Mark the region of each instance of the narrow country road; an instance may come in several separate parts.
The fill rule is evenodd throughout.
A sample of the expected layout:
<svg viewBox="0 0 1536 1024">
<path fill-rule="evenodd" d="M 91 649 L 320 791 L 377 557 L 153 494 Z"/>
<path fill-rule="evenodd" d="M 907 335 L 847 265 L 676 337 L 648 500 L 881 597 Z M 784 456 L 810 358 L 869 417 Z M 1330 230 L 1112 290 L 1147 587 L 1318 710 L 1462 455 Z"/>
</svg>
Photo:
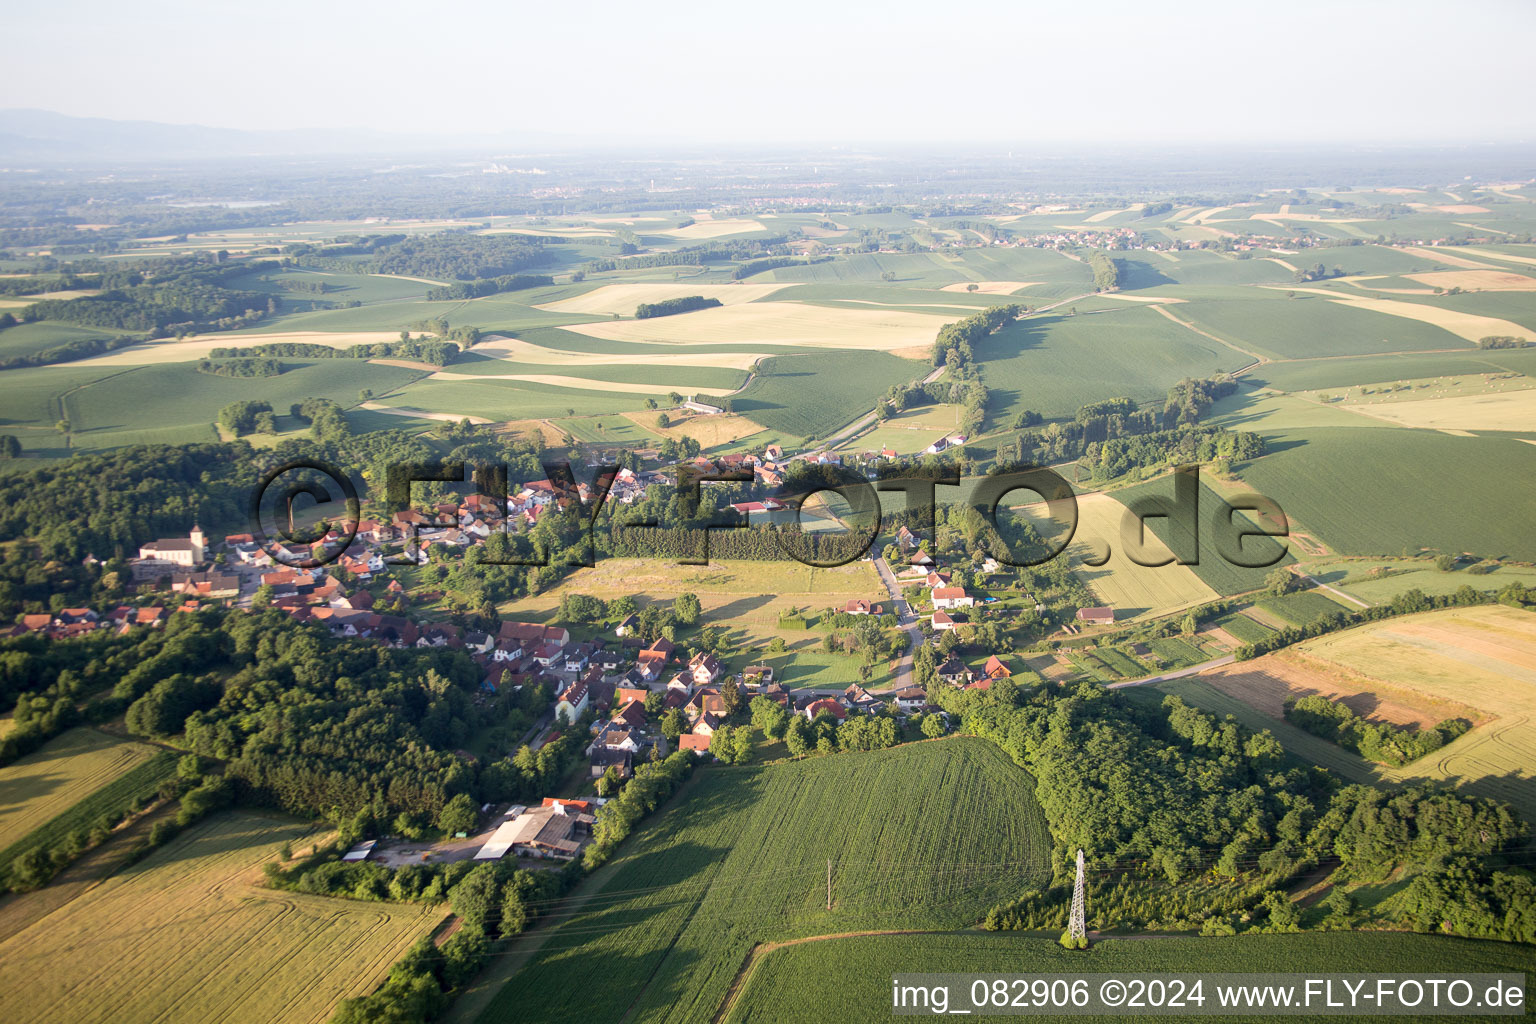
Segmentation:
<svg viewBox="0 0 1536 1024">
<path fill-rule="evenodd" d="M 900 690 L 912 685 L 912 668 L 914 652 L 923 641 L 917 618 L 901 594 L 900 586 L 889 566 L 882 557 L 876 555 L 873 559 L 880 577 L 886 588 L 899 625 L 908 634 L 908 644 L 899 661 L 891 686 L 892 691 Z"/>
</svg>

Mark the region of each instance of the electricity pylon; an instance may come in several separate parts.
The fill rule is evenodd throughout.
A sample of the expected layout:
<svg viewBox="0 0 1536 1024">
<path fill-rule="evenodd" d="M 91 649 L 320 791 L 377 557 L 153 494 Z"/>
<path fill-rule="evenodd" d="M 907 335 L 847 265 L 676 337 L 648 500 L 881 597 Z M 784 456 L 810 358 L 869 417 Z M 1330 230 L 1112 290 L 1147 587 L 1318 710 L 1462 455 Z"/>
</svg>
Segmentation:
<svg viewBox="0 0 1536 1024">
<path fill-rule="evenodd" d="M 1084 873 L 1084 852 L 1079 848 L 1076 858 L 1076 875 L 1068 926 L 1068 938 L 1075 940 L 1081 940 L 1086 943 Z"/>
</svg>

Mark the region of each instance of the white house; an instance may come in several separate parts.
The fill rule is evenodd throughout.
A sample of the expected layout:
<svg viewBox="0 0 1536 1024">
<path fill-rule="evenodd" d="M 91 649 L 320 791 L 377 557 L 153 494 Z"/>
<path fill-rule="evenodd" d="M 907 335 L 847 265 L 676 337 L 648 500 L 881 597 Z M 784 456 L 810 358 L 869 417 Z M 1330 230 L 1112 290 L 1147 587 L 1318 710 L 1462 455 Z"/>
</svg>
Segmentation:
<svg viewBox="0 0 1536 1024">
<path fill-rule="evenodd" d="M 932 592 L 932 603 L 936 609 L 947 609 L 968 608 L 974 606 L 974 598 L 966 594 L 964 587 L 937 587 Z"/>
</svg>

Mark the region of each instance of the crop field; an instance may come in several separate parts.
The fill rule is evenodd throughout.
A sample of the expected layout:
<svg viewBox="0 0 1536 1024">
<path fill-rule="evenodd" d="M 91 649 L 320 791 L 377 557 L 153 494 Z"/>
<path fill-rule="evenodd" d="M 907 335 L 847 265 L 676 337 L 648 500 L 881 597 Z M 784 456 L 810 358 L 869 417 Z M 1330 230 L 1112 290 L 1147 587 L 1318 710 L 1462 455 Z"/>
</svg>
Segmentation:
<svg viewBox="0 0 1536 1024">
<path fill-rule="evenodd" d="M 756 301 L 790 286 L 779 284 L 748 284 L 624 283 L 620 284 L 604 284 L 584 294 L 552 302 L 538 304 L 537 308 L 553 311 L 593 314 L 617 314 L 632 318 L 638 305 L 697 295 L 718 300 L 725 305 Z"/>
<path fill-rule="evenodd" d="M 1322 617 L 1351 609 L 1316 589 L 1263 598 L 1256 603 L 1257 607 L 1293 625 L 1304 626 Z"/>
<path fill-rule="evenodd" d="M 74 369 L 38 368 L 29 374 L 60 374 L 54 404 L 61 404 L 71 423 L 71 440 L 76 448 L 100 448 L 137 443 L 165 442 L 170 443 L 215 439 L 213 424 L 221 407 L 239 400 L 258 399 L 268 400 L 275 411 L 285 414 L 289 406 L 311 397 L 329 398 L 345 408 L 357 404 L 359 390 L 366 387 L 382 396 L 424 375 L 424 371 L 347 359 L 284 363 L 292 368 L 273 378 L 246 379 L 203 374 L 190 364 L 144 366 L 82 382 Z M 44 418 L 35 425 L 51 429 L 54 420 Z M 28 378 L 46 384 L 48 376 Z"/>
<path fill-rule="evenodd" d="M 1276 565 L 1286 565 L 1294 561 L 1291 543 L 1282 538 L 1275 540 L 1253 537 L 1244 540 L 1242 547 L 1244 561 L 1266 561 L 1281 556 L 1272 566 L 1253 568 L 1236 565 L 1223 554 L 1211 520 L 1228 504 L 1223 492 L 1232 489 L 1225 485 L 1218 491 L 1209 474 L 1201 479 L 1195 523 L 1159 516 L 1145 518 L 1148 533 L 1165 545 L 1178 537 L 1180 550 L 1187 550 L 1191 526 L 1197 534 L 1199 563 L 1184 568 L 1219 595 L 1228 596 L 1256 590 L 1264 586 L 1264 576 Z M 1170 474 L 1159 478 L 1113 491 L 1111 497 L 1125 507 L 1150 497 L 1172 499 L 1174 487 Z M 1230 517 L 1234 526 L 1244 531 L 1257 531 L 1258 525 L 1252 512 L 1237 512 Z M 1274 528 L 1279 524 L 1265 524 Z"/>
<path fill-rule="evenodd" d="M 1333 300 L 1352 308 L 1367 310 L 1399 318 L 1431 325 L 1472 343 L 1491 335 L 1513 336 L 1531 342 L 1536 342 L 1536 332 L 1508 320 L 1439 306 L 1424 302 L 1415 302 L 1391 299 L 1349 297 Z M 1417 346 L 1405 345 L 1398 348 L 1411 348 Z"/>
<path fill-rule="evenodd" d="M 159 751 L 99 787 L 61 813 L 6 847 L 0 847 L 0 880 L 7 877 L 16 858 L 33 849 L 50 850 L 75 832 L 88 833 L 103 816 L 114 822 L 126 815 L 135 801 L 149 802 L 154 799 L 162 783 L 175 774 L 177 755 L 170 751 Z"/>
<path fill-rule="evenodd" d="M 1289 649 L 1201 674 L 1200 681 L 1249 705 L 1276 719 L 1282 719 L 1286 699 L 1317 695 L 1346 704 L 1359 716 L 1373 720 L 1429 728 L 1449 718 L 1464 718 L 1475 724 L 1486 721 L 1488 717 L 1470 704 L 1393 685 L 1333 667 Z"/>
<path fill-rule="evenodd" d="M 957 928 L 971 925 L 999 900 L 1048 879 L 1049 833 L 1032 794 L 1033 780 L 992 745 L 972 739 L 954 738 L 882 750 L 758 767 L 706 769 L 671 806 L 642 825 L 621 852 L 606 883 L 574 917 L 552 932 L 531 963 L 506 985 L 479 1019 L 486 1024 L 523 1018 L 550 1022 L 630 1019 L 643 1022 L 710 1021 L 756 942 L 873 928 Z M 826 862 L 832 860 L 832 910 L 826 910 Z"/>
<path fill-rule="evenodd" d="M 1292 521 L 1292 528 L 1309 531 L 1343 554 L 1410 554 L 1422 547 L 1445 552 L 1472 551 L 1487 556 L 1536 561 L 1536 536 L 1518 516 L 1485 514 L 1475 510 L 1529 508 L 1536 502 L 1536 446 L 1495 436 L 1455 437 L 1434 431 L 1331 428 L 1282 430 L 1267 436 L 1271 453 L 1246 465 L 1238 472 L 1245 484 L 1277 501 Z"/>
<path fill-rule="evenodd" d="M 437 906 L 356 902 L 261 889 L 259 865 L 275 858 L 282 843 L 308 838 L 311 827 L 242 813 L 222 814 L 188 831 L 138 864 L 123 870 L 0 943 L 0 991 L 7 992 L 7 1019 L 15 1024 L 67 1020 L 82 1024 L 134 1020 L 181 1021 L 323 1022 L 341 999 L 370 991 L 411 943 L 434 928 L 446 914 Z"/>
<path fill-rule="evenodd" d="M 1383 384 L 1455 374 L 1518 372 L 1536 377 L 1536 348 L 1502 350 L 1387 354 L 1340 359 L 1311 359 L 1263 365 L 1243 374 L 1243 382 L 1289 391 L 1337 390 L 1355 385 Z"/>
<path fill-rule="evenodd" d="M 1413 313 L 1422 308 L 1409 303 L 1380 304 L 1387 300 L 1337 298 L 1333 301 L 1298 288 L 1294 300 L 1276 292 L 1272 297 L 1222 298 L 1216 301 L 1193 300 L 1179 307 L 1179 316 L 1275 359 L 1286 359 L 1431 349 L 1466 348 L 1464 337 L 1418 318 L 1395 315 L 1397 306 L 1408 306 Z M 1485 334 L 1501 333 L 1489 329 Z"/>
<path fill-rule="evenodd" d="M 1465 586 L 1482 591 L 1497 591 L 1515 581 L 1536 589 L 1536 568 L 1514 564 L 1504 564 L 1487 573 L 1473 574 L 1459 569 L 1448 572 L 1441 571 L 1431 562 L 1419 559 L 1400 559 L 1320 558 L 1306 560 L 1305 565 L 1308 575 L 1373 604 L 1389 602 L 1393 597 L 1410 589 L 1417 589 L 1430 596 L 1450 595 Z"/>
<path fill-rule="evenodd" d="M 975 346 L 976 357 L 983 365 L 990 391 L 989 416 L 993 423 L 1006 423 L 1018 412 L 1029 409 L 1048 417 L 1072 416 L 1082 404 L 1110 396 L 1128 396 L 1140 402 L 1161 400 L 1169 386 L 1186 377 L 1208 377 L 1222 371 L 1233 370 L 1252 361 L 1240 353 L 1182 327 L 1139 304 L 1071 316 L 1056 312 L 1037 315 L 1007 326 Z"/>
<path fill-rule="evenodd" d="M 21 323 L 0 332 L 0 359 L 32 356 L 43 351 L 74 341 L 117 336 L 126 332 L 106 328 L 84 327 L 71 324 L 47 321 L 38 321 L 29 323 Z"/>
<path fill-rule="evenodd" d="M 1126 974 L 1188 971 L 1197 962 L 1203 970 L 1226 972 L 1420 972 L 1427 976 L 1448 971 L 1532 973 L 1536 956 L 1527 945 L 1424 935 L 1367 932 L 1242 936 L 1222 938 L 1191 937 L 1136 941 L 1105 939 L 1086 954 L 1064 950 L 1050 938 L 993 933 L 858 936 L 784 946 L 762 954 L 722 1024 L 819 1024 L 824 1021 L 887 1022 L 892 1014 L 891 974 L 906 970 L 963 973 L 1077 974 L 1085 971 Z M 1074 1016 L 1079 1021 L 1122 1022 L 1126 1015 Z M 950 1012 L 970 1006 L 956 991 L 949 1002 Z"/>
<path fill-rule="evenodd" d="M 681 315 L 641 320 L 602 321 L 569 326 L 569 331 L 611 341 L 679 345 L 730 341 L 745 344 L 777 344 L 801 347 L 890 351 L 930 345 L 942 325 L 962 317 L 963 310 L 947 316 L 876 308 L 862 309 L 820 307 L 775 300 L 729 305 Z"/>
<path fill-rule="evenodd" d="M 926 365 L 885 353 L 848 351 L 772 357 L 763 363 L 758 374 L 733 401 L 734 411 L 769 429 L 798 437 L 825 436 L 870 410 L 891 386 L 920 379 Z"/>
<path fill-rule="evenodd" d="M 1389 680 L 1391 686 L 1475 707 L 1493 719 L 1426 758 L 1403 768 L 1384 769 L 1386 777 L 1398 782 L 1419 779 L 1454 779 L 1474 793 L 1511 802 L 1529 821 L 1536 817 L 1536 614 L 1500 605 L 1438 611 L 1386 620 L 1308 641 L 1294 648 L 1299 655 L 1372 679 Z"/>
<path fill-rule="evenodd" d="M 1367 405 L 1346 405 L 1342 407 L 1409 427 L 1439 429 L 1536 432 L 1536 388 L 1506 391 L 1506 392 L 1374 403 Z"/>
<path fill-rule="evenodd" d="M 626 364 L 578 365 L 569 367 L 535 364 L 520 364 L 497 360 L 476 364 L 456 361 L 450 368 L 433 373 L 430 380 L 456 382 L 479 380 L 530 382 L 577 389 L 663 395 L 675 390 L 688 394 L 719 396 L 733 393 L 746 381 L 746 374 L 739 370 L 703 366 Z"/>
<path fill-rule="evenodd" d="M 493 377 L 422 380 L 403 388 L 389 398 L 389 404 L 409 406 L 430 412 L 449 413 L 456 417 L 467 415 L 498 421 L 537 419 L 560 416 L 618 413 L 640 408 L 646 395 L 615 385 L 619 390 L 611 392 L 597 389 L 589 382 L 580 382 L 585 386 L 562 387 L 534 381 L 519 381 Z M 565 378 L 575 383 L 578 378 Z M 662 387 L 660 393 L 671 389 Z"/>
<path fill-rule="evenodd" d="M 1214 599 L 1218 594 L 1200 579 L 1191 567 L 1172 563 L 1153 567 L 1136 564 L 1128 556 L 1121 541 L 1121 525 L 1126 512 L 1125 506 L 1108 495 L 1093 493 L 1078 498 L 1079 523 L 1077 533 L 1067 553 L 1076 573 L 1104 603 L 1114 608 L 1118 619 L 1153 616 Z M 1149 530 L 1142 556 L 1144 560 L 1159 561 L 1172 553 L 1155 533 Z M 1110 558 L 1101 568 L 1084 564 L 1086 559 L 1100 560 L 1107 549 Z"/>
<path fill-rule="evenodd" d="M 516 366 L 560 366 L 562 372 L 571 373 L 577 367 L 598 366 L 626 368 L 641 367 L 711 367 L 747 370 L 768 353 L 744 351 L 732 345 L 723 351 L 697 351 L 635 346 L 619 346 L 619 351 L 590 352 L 548 346 L 520 337 L 489 335 L 451 364 L 457 369 L 494 372 L 498 363 Z M 561 334 L 556 337 L 583 340 L 577 335 Z M 527 332 L 529 337 L 543 337 L 536 332 Z"/>
<path fill-rule="evenodd" d="M 340 332 L 286 331 L 261 335 L 228 333 L 196 335 L 181 340 L 165 339 L 143 343 L 98 356 L 76 361 L 66 365 L 82 367 L 122 367 L 194 362 L 208 357 L 213 349 L 233 347 L 258 347 L 262 345 L 294 343 L 327 346 L 333 348 L 347 348 L 353 345 L 398 341 L 398 332 L 370 331 Z"/>
<path fill-rule="evenodd" d="M 850 599 L 884 599 L 885 591 L 871 563 L 861 560 L 836 568 L 815 568 L 792 561 L 732 561 L 713 558 L 708 566 L 677 565 L 658 559 L 609 558 L 599 560 L 593 568 L 582 568 L 546 592 L 505 603 L 497 609 L 504 620 L 546 621 L 553 617 L 563 593 L 574 592 L 610 600 L 628 593 L 643 602 L 669 602 L 681 593 L 694 593 L 701 599 L 704 623 L 741 631 L 749 637 L 763 639 L 776 634 L 779 614 L 792 610 L 808 610 L 813 616 L 829 606 L 841 607 Z M 805 632 L 782 633 L 787 640 L 806 639 Z"/>
<path fill-rule="evenodd" d="M 124 741 L 90 728 L 80 727 L 60 735 L 36 751 L 0 769 L 0 841 L 0 852 L 13 849 L 33 832 L 152 757 L 156 750 L 144 744 Z M 11 857 L 3 862 L 8 869 Z"/>
<path fill-rule="evenodd" d="M 1240 612 L 1234 612 L 1215 620 L 1214 624 L 1244 643 L 1256 643 L 1274 635 L 1275 631 Z"/>
</svg>

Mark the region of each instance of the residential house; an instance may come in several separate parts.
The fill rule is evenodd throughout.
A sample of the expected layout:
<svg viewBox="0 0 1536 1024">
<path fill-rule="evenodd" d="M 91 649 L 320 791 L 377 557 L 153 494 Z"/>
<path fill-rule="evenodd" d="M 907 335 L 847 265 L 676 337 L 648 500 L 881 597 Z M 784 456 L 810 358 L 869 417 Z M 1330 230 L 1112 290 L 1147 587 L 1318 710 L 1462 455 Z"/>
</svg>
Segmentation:
<svg viewBox="0 0 1536 1024">
<path fill-rule="evenodd" d="M 831 698 L 821 698 L 806 705 L 803 710 L 805 717 L 813 720 L 816 716 L 824 711 L 830 714 L 839 720 L 846 719 L 847 711 L 838 700 Z"/>
<path fill-rule="evenodd" d="M 971 673 L 958 656 L 952 655 L 937 669 L 938 678 L 943 682 L 952 686 L 961 686 L 971 681 Z"/>
<path fill-rule="evenodd" d="M 585 670 L 594 652 L 594 646 L 590 643 L 583 642 L 565 648 L 562 654 L 562 658 L 565 672 L 579 673 Z"/>
<path fill-rule="evenodd" d="M 967 608 L 974 606 L 974 598 L 968 595 L 963 587 L 949 587 L 936 587 L 932 592 L 932 604 L 937 609 L 944 609 Z"/>
<path fill-rule="evenodd" d="M 702 756 L 708 753 L 712 739 L 712 734 L 696 733 L 682 733 L 679 737 L 679 749 L 692 752 L 697 756 Z"/>
<path fill-rule="evenodd" d="M 909 714 L 921 711 L 927 703 L 927 695 L 924 687 L 910 686 L 895 692 L 893 696 L 897 709 L 904 714 Z"/>
<path fill-rule="evenodd" d="M 883 605 L 875 604 L 863 599 L 854 599 L 846 602 L 843 612 L 852 615 L 883 615 Z"/>
<path fill-rule="evenodd" d="M 557 721 L 562 720 L 574 723 L 589 706 L 589 688 L 585 682 L 577 681 L 566 688 L 559 696 L 555 705 L 555 716 Z"/>
<path fill-rule="evenodd" d="M 696 686 L 707 686 L 714 683 L 720 676 L 722 667 L 717 657 L 712 653 L 701 652 L 691 658 L 688 666 Z"/>
<path fill-rule="evenodd" d="M 989 657 L 982 670 L 982 674 L 989 679 L 997 679 L 1010 678 L 1012 673 L 1008 666 L 995 654 Z"/>
<path fill-rule="evenodd" d="M 947 613 L 941 610 L 936 610 L 931 617 L 932 628 L 936 631 L 944 631 L 953 629 L 956 625 L 954 618 Z"/>
</svg>

